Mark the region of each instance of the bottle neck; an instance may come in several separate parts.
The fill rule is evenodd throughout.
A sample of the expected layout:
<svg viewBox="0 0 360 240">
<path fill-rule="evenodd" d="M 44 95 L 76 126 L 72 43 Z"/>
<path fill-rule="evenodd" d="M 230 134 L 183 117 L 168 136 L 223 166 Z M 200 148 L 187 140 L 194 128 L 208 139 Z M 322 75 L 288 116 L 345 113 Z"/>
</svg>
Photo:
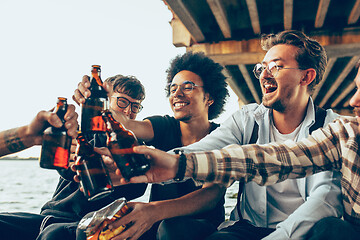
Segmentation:
<svg viewBox="0 0 360 240">
<path fill-rule="evenodd" d="M 100 76 L 100 72 L 96 71 L 93 70 L 92 73 L 92 78 L 96 83 L 98 85 L 102 87 L 103 87 L 103 83 Z"/>
</svg>

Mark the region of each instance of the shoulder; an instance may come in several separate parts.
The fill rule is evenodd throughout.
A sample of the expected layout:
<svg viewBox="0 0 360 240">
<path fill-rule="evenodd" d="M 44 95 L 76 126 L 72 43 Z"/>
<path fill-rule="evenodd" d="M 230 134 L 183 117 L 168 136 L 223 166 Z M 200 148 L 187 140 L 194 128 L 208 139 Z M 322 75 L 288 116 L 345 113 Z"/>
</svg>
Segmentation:
<svg viewBox="0 0 360 240">
<path fill-rule="evenodd" d="M 236 123 L 241 125 L 250 120 L 251 122 L 255 119 L 262 119 L 266 113 L 268 113 L 269 110 L 261 104 L 260 105 L 256 103 L 252 103 L 243 106 L 238 110 L 231 115 L 224 123 L 224 124 L 229 123 Z"/>
<path fill-rule="evenodd" d="M 147 120 L 149 120 L 153 126 L 158 125 L 178 125 L 179 123 L 180 122 L 173 117 L 168 115 L 161 116 L 159 115 L 153 115 L 155 116 L 151 116 L 144 119 Z"/>
<path fill-rule="evenodd" d="M 326 112 L 325 124 L 329 122 L 331 122 L 338 118 L 338 117 L 342 115 L 340 115 L 336 113 L 331 109 L 327 109 Z"/>
</svg>

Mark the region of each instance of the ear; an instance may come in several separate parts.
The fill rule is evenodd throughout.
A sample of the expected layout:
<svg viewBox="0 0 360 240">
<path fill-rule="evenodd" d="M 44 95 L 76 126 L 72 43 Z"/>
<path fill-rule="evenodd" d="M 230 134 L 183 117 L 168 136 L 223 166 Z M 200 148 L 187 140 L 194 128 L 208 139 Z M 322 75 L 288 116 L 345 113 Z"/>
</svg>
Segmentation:
<svg viewBox="0 0 360 240">
<path fill-rule="evenodd" d="M 304 86 L 306 86 L 310 84 L 311 82 L 315 80 L 316 76 L 316 70 L 312 68 L 310 68 L 305 70 L 306 72 L 302 79 L 301 80 L 300 84 Z"/>
<path fill-rule="evenodd" d="M 209 107 L 214 103 L 214 100 L 210 99 L 209 99 L 207 103 Z"/>
<path fill-rule="evenodd" d="M 208 101 L 206 103 L 206 105 L 210 107 L 214 102 L 214 101 L 208 92 L 207 94 L 206 92 L 204 100 Z"/>
</svg>

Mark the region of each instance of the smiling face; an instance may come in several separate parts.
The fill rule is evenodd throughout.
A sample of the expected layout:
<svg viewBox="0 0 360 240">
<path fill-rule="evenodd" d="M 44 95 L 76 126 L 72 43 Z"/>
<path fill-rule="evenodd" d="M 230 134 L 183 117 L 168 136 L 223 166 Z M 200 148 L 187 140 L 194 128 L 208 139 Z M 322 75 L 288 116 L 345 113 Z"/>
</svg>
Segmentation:
<svg viewBox="0 0 360 240">
<path fill-rule="evenodd" d="M 141 104 L 142 101 L 140 100 L 134 99 L 128 95 L 121 92 L 121 90 L 119 90 L 111 93 L 111 96 L 109 96 L 109 104 L 111 109 L 117 112 L 121 112 L 125 114 L 125 116 L 129 118 L 130 119 L 135 119 L 137 115 L 137 113 L 133 113 L 131 110 L 131 104 L 130 104 L 125 108 L 120 108 L 117 104 L 117 97 L 123 97 L 130 101 L 131 102 L 136 102 L 140 104 Z"/>
<path fill-rule="evenodd" d="M 355 93 L 350 100 L 349 104 L 353 107 L 354 107 L 354 113 L 357 117 L 357 120 L 359 124 L 359 132 L 360 130 L 360 68 L 358 68 L 358 71 L 356 76 L 354 80 L 354 81 L 356 85 L 356 91 Z"/>
<path fill-rule="evenodd" d="M 265 106 L 273 109 L 279 112 L 284 112 L 289 106 L 296 106 L 296 103 L 303 97 L 300 91 L 300 84 L 301 80 L 304 76 L 304 70 L 295 69 L 299 67 L 298 63 L 295 59 L 298 48 L 292 45 L 280 44 L 271 48 L 266 54 L 262 63 L 264 66 L 268 66 L 271 62 L 275 62 L 279 66 L 279 70 L 277 74 L 274 78 L 265 71 L 264 70 L 260 76 L 260 83 L 263 95 L 262 101 Z M 285 68 L 296 68 L 294 69 L 283 69 Z"/>
<path fill-rule="evenodd" d="M 203 82 L 199 76 L 191 71 L 183 70 L 176 74 L 172 80 L 171 84 L 181 85 L 184 81 L 190 81 L 199 86 L 194 88 L 190 94 L 184 94 L 179 86 L 174 93 L 170 95 L 169 100 L 171 108 L 174 113 L 175 119 L 182 121 L 188 121 L 194 118 L 199 117 L 204 117 L 208 118 L 208 107 L 209 99 L 208 94 L 205 94 L 203 88 Z"/>
</svg>

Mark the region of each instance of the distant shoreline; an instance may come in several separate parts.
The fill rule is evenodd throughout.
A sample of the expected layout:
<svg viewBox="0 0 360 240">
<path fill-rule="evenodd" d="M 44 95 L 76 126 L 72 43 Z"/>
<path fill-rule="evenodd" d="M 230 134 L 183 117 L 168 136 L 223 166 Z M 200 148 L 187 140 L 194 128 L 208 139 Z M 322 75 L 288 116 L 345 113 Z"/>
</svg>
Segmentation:
<svg viewBox="0 0 360 240">
<path fill-rule="evenodd" d="M 6 156 L 1 158 L 0 157 L 0 161 L 3 160 L 19 160 L 23 161 L 21 160 L 28 161 L 36 161 L 34 160 L 38 161 L 38 157 L 33 157 L 23 158 L 16 156 Z"/>
</svg>

